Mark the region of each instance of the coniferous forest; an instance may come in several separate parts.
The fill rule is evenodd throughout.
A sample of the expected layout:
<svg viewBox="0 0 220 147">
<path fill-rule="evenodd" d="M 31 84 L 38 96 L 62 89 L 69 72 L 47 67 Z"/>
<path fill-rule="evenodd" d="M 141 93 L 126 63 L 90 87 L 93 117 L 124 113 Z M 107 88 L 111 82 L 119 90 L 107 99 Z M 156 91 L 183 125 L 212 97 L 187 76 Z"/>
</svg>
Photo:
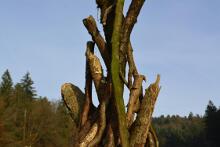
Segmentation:
<svg viewBox="0 0 220 147">
<path fill-rule="evenodd" d="M 45 97 L 38 96 L 34 86 L 34 82 L 31 77 L 30 73 L 26 73 L 21 79 L 19 83 L 13 83 L 9 70 L 6 70 L 1 77 L 0 90 L 0 146 L 5 147 L 69 147 L 73 145 L 72 138 L 73 134 L 77 132 L 73 125 L 72 120 L 69 116 L 68 112 L 62 101 L 50 101 Z M 203 116 L 195 115 L 191 113 L 187 116 L 170 115 L 157 117 L 153 117 L 153 126 L 158 134 L 158 138 L 160 143 L 160 147 L 191 147 L 195 146 L 200 147 L 220 147 L 220 135 L 217 133 L 220 132 L 220 109 L 215 106 L 212 101 L 209 101 Z"/>
</svg>

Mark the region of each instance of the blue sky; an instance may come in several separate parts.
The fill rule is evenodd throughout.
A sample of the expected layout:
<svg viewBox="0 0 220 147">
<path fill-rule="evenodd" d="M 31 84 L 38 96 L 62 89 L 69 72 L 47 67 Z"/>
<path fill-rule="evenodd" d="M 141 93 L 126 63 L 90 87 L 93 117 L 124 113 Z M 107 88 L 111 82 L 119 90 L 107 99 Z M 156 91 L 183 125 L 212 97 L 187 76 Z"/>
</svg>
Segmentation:
<svg viewBox="0 0 220 147">
<path fill-rule="evenodd" d="M 161 74 L 161 81 L 162 89 L 158 99 L 154 115 L 171 114 L 188 115 L 190 111 L 202 115 L 209 100 L 211 99 L 215 105 L 220 106 L 220 91 L 219 87 L 220 79 L 220 70 L 219 66 L 220 60 L 220 0 L 215 0 L 147 0 L 143 8 L 137 23 L 132 33 L 132 42 L 134 50 L 134 54 L 139 71 L 147 77 L 147 82 L 144 87 L 155 80 L 156 74 Z M 23 75 L 28 71 L 30 72 L 39 96 L 46 96 L 52 99 L 60 99 L 60 86 L 66 82 L 71 82 L 77 85 L 82 89 L 84 88 L 85 50 L 86 42 L 91 39 L 82 23 L 82 19 L 92 14 L 98 20 L 98 13 L 94 0 L 80 1 L 64 0 L 0 0 L 0 76 L 7 69 L 9 69 L 13 78 L 14 83 L 19 82 Z M 126 1 L 126 8 L 127 8 L 130 1 Z M 101 26 L 99 26 L 101 32 Z"/>
</svg>

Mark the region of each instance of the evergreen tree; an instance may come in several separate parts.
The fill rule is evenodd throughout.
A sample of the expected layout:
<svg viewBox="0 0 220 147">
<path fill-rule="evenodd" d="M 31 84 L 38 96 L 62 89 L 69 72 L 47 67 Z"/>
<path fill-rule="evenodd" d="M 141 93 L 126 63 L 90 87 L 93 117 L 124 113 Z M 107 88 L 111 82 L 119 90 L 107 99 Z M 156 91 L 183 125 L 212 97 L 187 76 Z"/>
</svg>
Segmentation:
<svg viewBox="0 0 220 147">
<path fill-rule="evenodd" d="M 193 116 L 193 113 L 191 111 L 188 116 L 188 119 L 192 120 Z"/>
<path fill-rule="evenodd" d="M 208 116 L 208 115 L 216 112 L 217 110 L 216 106 L 215 106 L 211 100 L 208 102 L 208 103 L 205 113 L 206 116 Z"/>
<path fill-rule="evenodd" d="M 23 77 L 21 80 L 21 84 L 20 82 L 22 89 L 23 87 L 23 89 L 25 93 L 27 98 L 31 99 L 35 97 L 33 96 L 36 96 L 36 92 L 35 87 L 33 87 L 34 82 L 33 81 L 30 76 L 30 74 L 28 71 Z"/>
<path fill-rule="evenodd" d="M 13 90 L 13 84 L 11 76 L 9 70 L 7 69 L 2 76 L 2 82 L 0 84 L 0 96 L 2 97 L 5 104 L 5 105 L 3 106 L 8 107 L 9 103 L 10 103 Z"/>
<path fill-rule="evenodd" d="M 7 69 L 2 76 L 2 81 L 0 85 L 0 94 L 6 96 L 10 95 L 12 91 L 13 87 L 13 84 L 11 76 L 9 70 Z"/>
<path fill-rule="evenodd" d="M 219 123 L 220 125 L 220 115 L 219 111 L 215 105 L 214 105 L 212 101 L 209 101 L 209 102 L 206 109 L 205 116 L 205 125 L 206 125 L 205 129 L 207 138 L 209 142 L 210 146 L 215 147 L 219 147 L 220 145 L 220 141 L 219 143 L 220 138 L 219 134 L 220 128 Z"/>
</svg>

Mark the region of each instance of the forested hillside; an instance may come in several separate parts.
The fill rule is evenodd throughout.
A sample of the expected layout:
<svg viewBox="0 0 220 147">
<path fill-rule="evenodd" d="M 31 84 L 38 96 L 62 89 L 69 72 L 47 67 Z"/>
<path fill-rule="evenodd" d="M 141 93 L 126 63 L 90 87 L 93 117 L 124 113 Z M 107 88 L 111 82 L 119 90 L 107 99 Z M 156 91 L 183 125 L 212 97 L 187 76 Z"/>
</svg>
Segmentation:
<svg viewBox="0 0 220 147">
<path fill-rule="evenodd" d="M 8 70 L 2 75 L 2 80 L 0 86 L 0 147 L 22 147 L 26 146 L 43 147 L 67 147 L 72 145 L 72 135 L 70 130 L 74 130 L 74 127 L 72 121 L 67 113 L 66 109 L 62 103 L 63 102 L 51 102 L 45 97 L 38 97 L 33 85 L 34 83 L 29 73 L 26 73 L 19 83 L 13 84 L 12 79 Z"/>
<path fill-rule="evenodd" d="M 69 147 L 73 145 L 72 138 L 73 134 L 76 130 L 73 125 L 73 123 L 66 109 L 61 101 L 53 102 L 49 101 L 46 97 L 37 96 L 33 80 L 32 80 L 29 72 L 25 74 L 19 83 L 14 84 L 9 72 L 7 69 L 2 76 L 0 87 L 0 147 L 21 147 L 25 146 L 40 147 Z M 191 113 L 186 117 L 182 117 L 177 115 L 169 116 L 162 116 L 153 118 L 153 123 L 159 138 L 160 147 L 216 147 L 220 147 L 220 134 L 219 136 L 220 128 L 220 110 L 210 101 L 207 106 L 204 116 L 194 115 Z"/>
<path fill-rule="evenodd" d="M 177 115 L 160 116 L 160 117 L 153 118 L 153 123 L 156 130 L 157 131 L 160 144 L 160 147 L 214 147 L 219 147 L 220 145 L 220 134 L 219 136 L 220 128 L 220 109 L 217 109 L 211 101 L 209 101 L 204 116 L 195 115 L 194 116 L 192 112 L 186 117 L 181 117 Z"/>
</svg>

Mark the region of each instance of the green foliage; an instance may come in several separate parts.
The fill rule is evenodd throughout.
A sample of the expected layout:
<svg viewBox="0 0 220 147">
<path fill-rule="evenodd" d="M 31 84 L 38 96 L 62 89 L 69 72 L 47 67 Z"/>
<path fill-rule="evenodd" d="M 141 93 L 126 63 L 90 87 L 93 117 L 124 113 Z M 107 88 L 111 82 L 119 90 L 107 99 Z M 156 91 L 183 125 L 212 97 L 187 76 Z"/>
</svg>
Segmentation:
<svg viewBox="0 0 220 147">
<path fill-rule="evenodd" d="M 25 146 L 44 147 L 65 147 L 72 146 L 72 132 L 68 130 L 74 130 L 73 122 L 69 116 L 68 112 L 65 107 L 61 102 L 51 102 L 46 99 L 48 98 L 36 97 L 36 92 L 33 86 L 34 83 L 31 78 L 29 72 L 22 78 L 21 82 L 16 84 L 13 86 L 12 80 L 8 70 L 2 76 L 0 99 L 0 147 L 21 147 Z M 5 101 L 6 97 L 11 101 Z M 11 102 L 6 106 L 5 108 L 7 102 Z"/>
<path fill-rule="evenodd" d="M 5 105 L 6 106 L 8 106 L 10 101 L 10 99 L 13 89 L 13 84 L 11 76 L 9 70 L 6 70 L 2 76 L 2 82 L 0 84 L 0 96 L 1 94 L 4 99 Z"/>
<path fill-rule="evenodd" d="M 206 147 L 206 141 L 204 129 L 204 123 L 203 118 L 197 115 L 198 116 L 194 116 L 191 112 L 188 117 L 181 117 L 177 115 L 175 116 L 168 116 L 166 117 L 162 116 L 153 119 L 153 123 L 159 138 L 160 146 L 161 147 L 192 147 L 196 145 L 200 147 Z"/>
<path fill-rule="evenodd" d="M 175 116 L 169 116 L 169 115 L 165 117 L 163 115 L 159 117 L 153 119 L 153 123 L 159 138 L 160 146 L 161 147 L 192 147 L 196 146 L 201 147 L 219 147 L 220 145 L 220 134 L 219 136 L 220 128 L 220 109 L 219 109 L 214 105 L 212 101 L 209 101 L 209 102 L 205 111 L 205 116 L 203 117 L 196 115 L 195 117 L 191 111 L 188 117 L 181 117 L 177 115 Z"/>
<path fill-rule="evenodd" d="M 30 76 L 30 74 L 28 71 L 21 80 L 21 84 L 20 82 L 22 89 L 23 87 L 23 89 L 25 93 L 28 98 L 34 98 L 32 97 L 36 96 L 36 91 L 34 87 L 33 86 L 34 83 Z"/>
<path fill-rule="evenodd" d="M 220 128 L 220 109 L 217 109 L 215 105 L 214 105 L 212 101 L 209 101 L 209 102 L 206 109 L 205 114 L 205 123 L 206 125 L 205 129 L 207 138 L 209 140 L 209 144 L 213 147 L 219 147 L 220 145 L 220 134 L 219 136 Z"/>
<path fill-rule="evenodd" d="M 2 76 L 2 81 L 0 85 L 0 94 L 3 95 L 7 95 L 11 93 L 13 84 L 9 70 L 6 70 Z"/>
</svg>

